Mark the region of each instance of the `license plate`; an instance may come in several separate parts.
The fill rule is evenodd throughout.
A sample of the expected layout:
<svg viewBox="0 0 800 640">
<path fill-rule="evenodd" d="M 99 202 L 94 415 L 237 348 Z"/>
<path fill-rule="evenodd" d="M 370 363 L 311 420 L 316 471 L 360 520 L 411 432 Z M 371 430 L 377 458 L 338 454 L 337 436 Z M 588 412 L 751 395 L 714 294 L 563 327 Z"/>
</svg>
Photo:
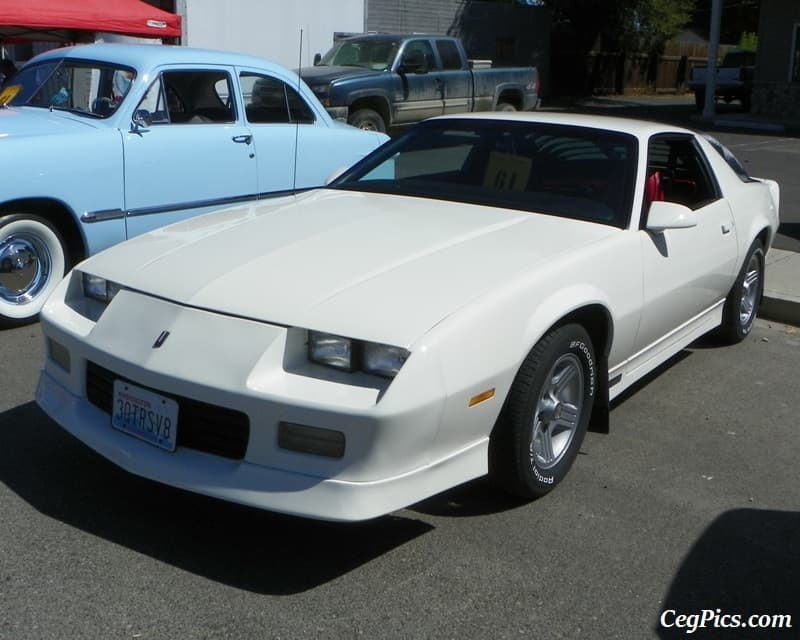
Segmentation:
<svg viewBox="0 0 800 640">
<path fill-rule="evenodd" d="M 176 401 L 127 382 L 115 380 L 113 394 L 112 426 L 117 429 L 171 452 L 176 448 L 178 405 Z"/>
</svg>

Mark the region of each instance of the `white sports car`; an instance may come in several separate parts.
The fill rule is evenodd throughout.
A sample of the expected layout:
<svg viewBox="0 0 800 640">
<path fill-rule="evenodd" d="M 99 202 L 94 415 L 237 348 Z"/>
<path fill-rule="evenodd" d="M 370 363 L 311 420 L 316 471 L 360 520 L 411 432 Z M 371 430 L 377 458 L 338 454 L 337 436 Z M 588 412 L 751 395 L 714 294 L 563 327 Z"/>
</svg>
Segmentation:
<svg viewBox="0 0 800 640">
<path fill-rule="evenodd" d="M 94 450 L 130 472 L 185 489 L 270 510 L 329 520 L 360 520 L 379 516 L 485 474 L 514 494 L 534 499 L 556 487 L 572 465 L 588 426 L 607 427 L 609 400 L 701 335 L 715 328 L 731 343 L 745 338 L 753 324 L 762 291 L 765 253 L 778 227 L 779 187 L 774 181 L 750 178 L 729 151 L 712 139 L 669 125 L 591 116 L 503 113 L 429 120 L 380 148 L 323 189 L 195 218 L 141 236 L 84 261 L 62 282 L 41 313 L 48 357 L 37 390 L 37 402 L 52 418 Z"/>
</svg>

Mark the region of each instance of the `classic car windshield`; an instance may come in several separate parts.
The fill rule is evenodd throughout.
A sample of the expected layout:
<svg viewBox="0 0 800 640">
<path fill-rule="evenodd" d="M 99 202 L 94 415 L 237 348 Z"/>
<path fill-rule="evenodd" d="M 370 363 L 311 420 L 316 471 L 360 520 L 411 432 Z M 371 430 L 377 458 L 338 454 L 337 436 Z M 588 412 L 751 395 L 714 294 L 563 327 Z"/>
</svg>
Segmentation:
<svg viewBox="0 0 800 640">
<path fill-rule="evenodd" d="M 12 84 L 5 87 L 3 93 L 8 104 L 16 106 L 29 106 L 64 110 L 93 117 L 105 118 L 112 114 L 125 99 L 135 74 L 133 69 L 106 63 L 66 59 L 52 60 L 24 67 L 13 79 Z"/>
<path fill-rule="evenodd" d="M 413 196 L 501 207 L 603 223 L 623 228 L 627 227 L 632 207 L 638 141 L 629 134 L 585 127 L 496 120 L 443 119 L 425 122 L 383 146 L 330 185 L 334 188 Z"/>
<path fill-rule="evenodd" d="M 379 71 L 385 70 L 391 66 L 400 44 L 399 40 L 385 39 L 349 39 L 336 45 L 324 55 L 318 64 L 320 66 L 357 66 Z"/>
</svg>

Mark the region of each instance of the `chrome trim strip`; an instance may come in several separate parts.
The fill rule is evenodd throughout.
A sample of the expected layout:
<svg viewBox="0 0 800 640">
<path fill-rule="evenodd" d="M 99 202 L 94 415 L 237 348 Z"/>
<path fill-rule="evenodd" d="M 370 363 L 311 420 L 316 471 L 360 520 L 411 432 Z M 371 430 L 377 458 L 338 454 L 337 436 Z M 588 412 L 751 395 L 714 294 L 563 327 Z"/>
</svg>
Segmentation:
<svg viewBox="0 0 800 640">
<path fill-rule="evenodd" d="M 89 224 L 108 220 L 121 219 L 125 217 L 125 212 L 121 209 L 111 209 L 107 210 L 104 210 L 88 212 L 83 213 L 80 218 L 81 222 Z"/>
<path fill-rule="evenodd" d="M 223 198 L 189 202 L 128 210 L 125 215 L 132 217 L 195 209 L 210 207 L 222 207 L 234 204 L 249 202 L 288 195 L 294 194 L 298 190 L 285 190 L 281 191 L 234 196 Z"/>
</svg>

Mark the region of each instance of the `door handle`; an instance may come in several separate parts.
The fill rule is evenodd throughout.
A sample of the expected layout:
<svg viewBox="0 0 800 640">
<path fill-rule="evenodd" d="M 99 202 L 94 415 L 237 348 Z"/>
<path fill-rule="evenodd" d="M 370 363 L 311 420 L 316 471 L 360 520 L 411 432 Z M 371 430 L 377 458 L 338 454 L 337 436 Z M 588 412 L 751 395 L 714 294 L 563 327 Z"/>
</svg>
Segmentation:
<svg viewBox="0 0 800 640">
<path fill-rule="evenodd" d="M 232 141 L 239 143 L 243 143 L 249 145 L 252 141 L 252 135 L 248 134 L 232 136 Z"/>
<path fill-rule="evenodd" d="M 721 226 L 722 235 L 730 233 L 732 229 L 732 224 L 730 223 L 723 223 Z"/>
</svg>

